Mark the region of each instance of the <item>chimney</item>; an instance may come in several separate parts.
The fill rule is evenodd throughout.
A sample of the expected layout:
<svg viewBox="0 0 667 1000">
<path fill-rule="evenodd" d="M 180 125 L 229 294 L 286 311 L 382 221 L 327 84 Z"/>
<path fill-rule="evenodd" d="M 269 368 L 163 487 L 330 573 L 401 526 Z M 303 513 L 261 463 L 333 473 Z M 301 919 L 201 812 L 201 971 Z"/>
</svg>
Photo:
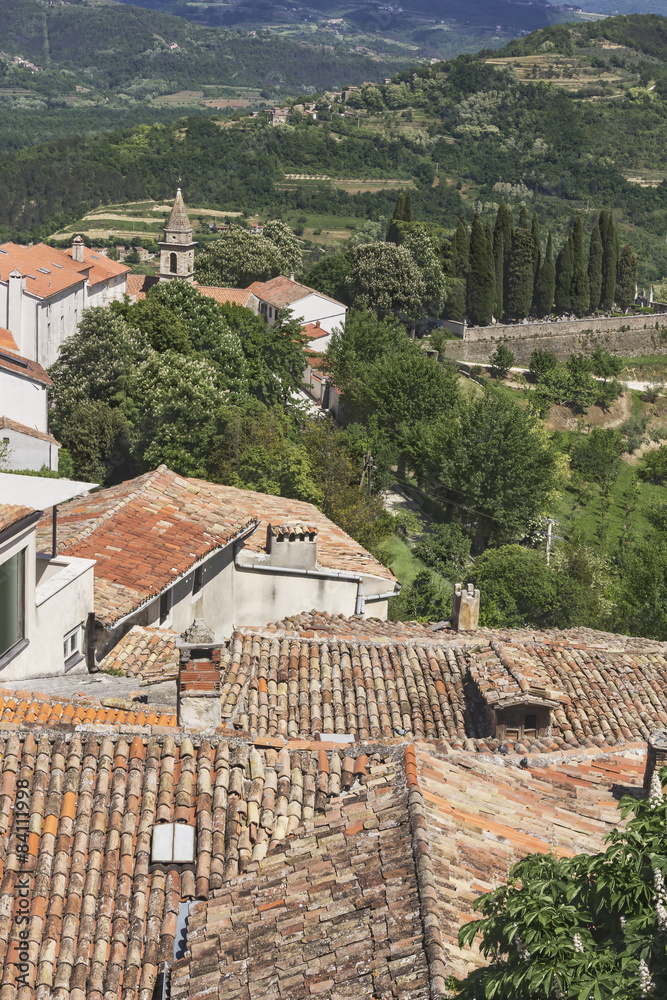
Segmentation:
<svg viewBox="0 0 667 1000">
<path fill-rule="evenodd" d="M 316 320 L 315 325 L 315 327 L 319 329 L 320 327 L 320 321 L 318 320 Z"/>
<path fill-rule="evenodd" d="M 222 641 L 218 640 L 210 628 L 200 619 L 195 619 L 192 624 L 175 642 L 179 652 L 179 669 L 177 699 L 178 724 L 186 729 L 215 728 L 220 727 L 221 717 L 220 687 L 221 653 Z"/>
<path fill-rule="evenodd" d="M 651 781 L 656 770 L 667 765 L 667 729 L 657 729 L 650 733 L 647 745 L 647 753 L 643 785 L 644 796 L 649 796 Z"/>
<path fill-rule="evenodd" d="M 267 528 L 267 542 L 266 546 L 269 557 L 269 564 L 276 567 L 304 570 L 315 569 L 317 564 L 317 542 L 318 530 L 316 526 L 300 524 L 289 524 L 278 526 L 269 524 Z"/>
<path fill-rule="evenodd" d="M 478 626 L 480 599 L 480 591 L 474 588 L 473 584 L 468 583 L 464 591 L 462 583 L 457 583 L 454 590 L 451 620 L 452 628 L 457 631 L 475 631 Z"/>
<path fill-rule="evenodd" d="M 23 343 L 22 332 L 22 324 L 23 302 L 25 287 L 25 278 L 16 268 L 9 273 L 8 288 L 7 317 L 7 328 L 13 335 L 20 353 L 28 356 L 27 346 Z M 33 360 L 38 360 L 36 356 Z"/>
<path fill-rule="evenodd" d="M 81 236 L 76 236 L 72 242 L 72 259 L 77 262 L 84 263 L 84 243 Z"/>
<path fill-rule="evenodd" d="M 290 272 L 289 276 L 289 280 L 293 282 L 295 281 L 295 272 Z"/>
</svg>

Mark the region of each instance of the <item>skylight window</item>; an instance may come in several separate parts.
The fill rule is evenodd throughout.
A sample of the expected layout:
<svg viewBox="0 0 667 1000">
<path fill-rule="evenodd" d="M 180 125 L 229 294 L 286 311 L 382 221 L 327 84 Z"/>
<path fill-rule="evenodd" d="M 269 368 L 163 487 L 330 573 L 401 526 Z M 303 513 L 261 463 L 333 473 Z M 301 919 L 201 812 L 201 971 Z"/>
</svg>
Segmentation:
<svg viewBox="0 0 667 1000">
<path fill-rule="evenodd" d="M 50 272 L 49 270 L 42 267 L 38 267 L 38 272 L 45 274 L 49 274 Z"/>
<path fill-rule="evenodd" d="M 186 864 L 193 863 L 195 859 L 195 830 L 192 825 L 180 823 L 157 824 L 153 832 L 151 856 L 151 862 L 161 864 Z"/>
</svg>

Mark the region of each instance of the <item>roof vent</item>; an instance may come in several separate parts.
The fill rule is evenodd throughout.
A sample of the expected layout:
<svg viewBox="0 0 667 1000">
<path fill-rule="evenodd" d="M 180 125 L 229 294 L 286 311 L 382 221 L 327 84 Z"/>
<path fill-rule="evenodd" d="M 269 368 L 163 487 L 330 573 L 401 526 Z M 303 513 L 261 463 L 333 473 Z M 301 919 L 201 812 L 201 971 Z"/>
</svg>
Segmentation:
<svg viewBox="0 0 667 1000">
<path fill-rule="evenodd" d="M 189 864 L 195 861 L 195 830 L 192 825 L 180 823 L 168 823 L 156 825 L 153 832 L 151 855 L 151 863 L 162 864 Z"/>
</svg>

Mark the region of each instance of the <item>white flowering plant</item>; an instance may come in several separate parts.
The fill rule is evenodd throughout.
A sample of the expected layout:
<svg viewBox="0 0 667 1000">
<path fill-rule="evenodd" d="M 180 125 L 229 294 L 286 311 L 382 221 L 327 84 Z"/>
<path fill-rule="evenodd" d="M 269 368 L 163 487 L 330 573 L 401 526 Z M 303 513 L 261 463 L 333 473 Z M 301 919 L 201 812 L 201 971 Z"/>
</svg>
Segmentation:
<svg viewBox="0 0 667 1000">
<path fill-rule="evenodd" d="M 606 837 L 606 849 L 598 854 L 559 858 L 555 853 L 531 854 L 511 867 L 508 883 L 480 897 L 475 904 L 483 918 L 464 924 L 459 933 L 459 946 L 477 944 L 492 964 L 472 971 L 466 979 L 455 982 L 458 1000 L 590 1000 L 638 1000 L 667 997 L 667 892 L 664 884 L 667 870 L 667 799 L 662 791 L 662 783 L 667 781 L 667 768 L 654 775 L 648 798 L 623 797 L 618 805 L 623 819 L 629 817 L 626 827 L 614 830 Z"/>
</svg>

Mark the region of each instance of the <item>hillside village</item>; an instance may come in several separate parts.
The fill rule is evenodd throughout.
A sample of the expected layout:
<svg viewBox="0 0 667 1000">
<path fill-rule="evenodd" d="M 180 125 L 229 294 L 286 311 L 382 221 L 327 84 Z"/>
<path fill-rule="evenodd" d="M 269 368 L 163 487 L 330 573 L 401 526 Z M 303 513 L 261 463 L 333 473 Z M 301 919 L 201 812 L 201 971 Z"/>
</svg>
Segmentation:
<svg viewBox="0 0 667 1000">
<path fill-rule="evenodd" d="M 667 438 L 664 391 L 667 302 L 639 278 L 641 263 L 609 210 L 573 215 L 566 233 L 541 230 L 537 213 L 504 202 L 450 228 L 414 219 L 407 185 L 387 218 L 341 248 L 313 256 L 283 219 L 229 222 L 200 238 L 178 187 L 155 252 L 132 264 L 72 231 L 68 247 L 7 240 L 0 255 L 0 1000 L 304 1000 L 437 1000 L 661 997 L 666 991 L 667 769 Z M 342 90 L 341 101 L 362 111 L 373 84 Z M 275 107 L 270 116 L 279 133 L 295 110 Z M 317 120 L 316 102 L 296 111 Z"/>
</svg>

